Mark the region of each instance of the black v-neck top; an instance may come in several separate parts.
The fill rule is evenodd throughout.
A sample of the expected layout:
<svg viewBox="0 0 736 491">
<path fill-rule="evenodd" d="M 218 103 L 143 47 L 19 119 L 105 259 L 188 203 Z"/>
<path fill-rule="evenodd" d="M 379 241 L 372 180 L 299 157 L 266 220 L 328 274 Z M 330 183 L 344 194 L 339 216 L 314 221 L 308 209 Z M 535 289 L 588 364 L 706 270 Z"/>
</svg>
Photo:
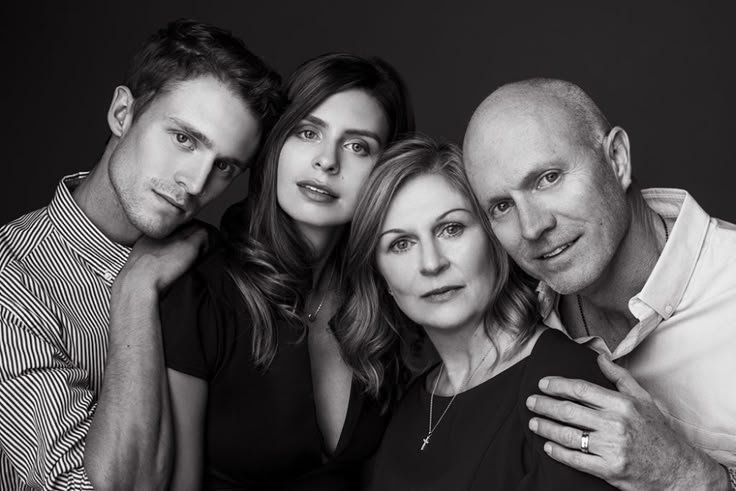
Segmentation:
<svg viewBox="0 0 736 491">
<path fill-rule="evenodd" d="M 392 491 L 425 490 L 583 490 L 614 489 L 605 482 L 558 463 L 543 452 L 544 440 L 527 429 L 532 414 L 525 406 L 527 396 L 539 392 L 537 385 L 542 376 L 555 375 L 588 380 L 608 388 L 613 388 L 597 366 L 595 353 L 577 344 L 558 331 L 549 329 L 540 335 L 530 355 L 487 381 L 458 395 L 433 433 L 427 446 L 420 451 L 422 440 L 428 433 L 430 394 L 426 389 L 427 372 L 416 380 L 395 410 L 376 456 L 365 487 L 370 490 Z M 434 396 L 433 426 L 451 398 Z"/>
<path fill-rule="evenodd" d="M 316 418 L 308 347 L 299 327 L 284 322 L 278 325 L 278 351 L 270 367 L 264 372 L 253 365 L 251 352 L 252 323 L 247 309 L 234 282 L 225 271 L 223 253 L 219 250 L 177 281 L 161 302 L 161 318 L 167 367 L 206 380 L 208 384 L 205 437 L 204 489 L 356 490 L 363 462 L 373 454 L 378 445 L 386 423 L 375 402 L 362 395 L 357 384 L 353 383 L 345 423 L 334 455 L 324 458 L 323 442 Z"/>
</svg>

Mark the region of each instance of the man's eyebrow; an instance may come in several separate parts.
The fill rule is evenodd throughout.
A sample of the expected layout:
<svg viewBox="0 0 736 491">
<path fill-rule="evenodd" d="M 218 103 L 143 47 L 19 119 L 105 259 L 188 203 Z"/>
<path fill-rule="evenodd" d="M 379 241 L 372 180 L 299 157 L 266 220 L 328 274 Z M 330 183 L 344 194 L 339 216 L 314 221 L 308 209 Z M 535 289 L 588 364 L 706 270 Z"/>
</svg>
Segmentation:
<svg viewBox="0 0 736 491">
<path fill-rule="evenodd" d="M 440 221 L 448 215 L 454 212 L 459 212 L 457 211 L 465 212 L 472 215 L 472 212 L 466 208 L 462 207 L 457 207 L 459 208 L 454 208 L 446 211 L 439 215 L 434 221 Z M 395 229 L 390 229 L 383 232 L 379 235 L 379 238 L 386 234 L 393 233 L 399 233 L 397 234 L 405 233 L 405 230 L 398 228 L 393 228 Z"/>
<path fill-rule="evenodd" d="M 514 189 L 520 189 L 525 190 L 531 187 L 533 187 L 542 172 L 556 168 L 560 168 L 562 166 L 562 162 L 555 160 L 551 160 L 549 161 L 543 161 L 538 163 L 523 176 L 519 182 L 518 186 L 514 186 Z M 499 200 L 502 200 L 508 197 L 508 193 L 507 193 L 493 195 L 486 200 L 485 205 L 488 206 Z"/>
<path fill-rule="evenodd" d="M 213 147 L 212 141 L 205 135 L 200 131 L 195 128 L 188 123 L 176 117 L 170 116 L 168 119 L 170 120 L 203 144 L 203 145 L 209 149 Z"/>
<path fill-rule="evenodd" d="M 177 125 L 183 130 L 202 143 L 207 149 L 212 149 L 213 145 L 212 141 L 200 131 L 181 119 L 172 116 L 167 118 Z M 220 157 L 216 160 L 238 167 L 243 170 L 246 170 L 249 166 L 249 162 L 245 162 L 239 159 L 230 157 Z"/>
<path fill-rule="evenodd" d="M 352 136 L 361 136 L 373 139 L 379 144 L 383 144 L 382 140 L 378 134 L 372 131 L 360 129 L 349 129 L 345 131 L 345 135 Z M 304 121 L 305 120 L 320 127 L 324 128 L 329 126 L 329 124 L 323 120 L 311 114 L 304 117 Z"/>
</svg>

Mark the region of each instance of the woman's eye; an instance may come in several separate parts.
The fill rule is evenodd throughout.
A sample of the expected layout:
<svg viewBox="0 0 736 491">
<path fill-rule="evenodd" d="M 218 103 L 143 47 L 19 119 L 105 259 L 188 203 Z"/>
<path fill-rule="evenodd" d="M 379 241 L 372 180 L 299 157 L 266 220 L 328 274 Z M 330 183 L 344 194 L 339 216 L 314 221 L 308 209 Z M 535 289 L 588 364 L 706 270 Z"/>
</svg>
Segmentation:
<svg viewBox="0 0 736 491">
<path fill-rule="evenodd" d="M 364 155 L 368 153 L 368 149 L 366 145 L 364 143 L 360 142 L 352 142 L 347 145 L 350 150 L 355 153 L 359 154 Z"/>
<path fill-rule="evenodd" d="M 299 130 L 298 134 L 302 139 L 307 140 L 313 140 L 317 137 L 317 133 L 313 130 L 309 129 L 304 129 L 300 131 Z"/>
<path fill-rule="evenodd" d="M 454 237 L 460 235 L 464 229 L 464 225 L 457 223 L 452 223 L 444 227 L 441 234 L 450 237 Z"/>
<path fill-rule="evenodd" d="M 404 252 L 409 249 L 410 245 L 409 241 L 405 239 L 400 239 L 396 241 L 395 241 L 390 245 L 389 249 L 393 252 L 399 253 Z"/>
</svg>

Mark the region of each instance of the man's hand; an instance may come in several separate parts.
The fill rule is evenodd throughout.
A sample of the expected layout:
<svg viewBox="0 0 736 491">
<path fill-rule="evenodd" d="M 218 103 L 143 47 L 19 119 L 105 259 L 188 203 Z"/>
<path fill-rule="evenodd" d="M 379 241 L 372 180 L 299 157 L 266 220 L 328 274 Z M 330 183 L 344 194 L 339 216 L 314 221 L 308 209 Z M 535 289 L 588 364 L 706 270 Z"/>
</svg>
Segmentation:
<svg viewBox="0 0 736 491">
<path fill-rule="evenodd" d="M 601 355 L 598 359 L 599 366 L 608 379 L 615 384 L 619 391 L 608 390 L 590 382 L 559 377 L 544 377 L 538 385 L 546 395 L 531 395 L 526 402 L 529 409 L 545 418 L 532 418 L 529 425 L 531 430 L 550 441 L 545 444 L 545 450 L 553 459 L 579 470 L 596 476 L 623 490 L 664 490 L 729 489 L 727 477 L 722 467 L 706 455 L 687 444 L 671 429 L 650 395 L 633 378 L 628 371 Z M 583 429 L 589 431 L 589 454 L 583 453 L 581 446 Z"/>
<path fill-rule="evenodd" d="M 166 238 L 158 240 L 143 236 L 136 242 L 124 267 L 121 271 L 116 281 L 116 287 L 130 279 L 137 287 L 151 286 L 159 293 L 170 285 L 190 267 L 207 244 L 207 234 L 205 229 L 195 224 L 188 224 Z"/>
</svg>

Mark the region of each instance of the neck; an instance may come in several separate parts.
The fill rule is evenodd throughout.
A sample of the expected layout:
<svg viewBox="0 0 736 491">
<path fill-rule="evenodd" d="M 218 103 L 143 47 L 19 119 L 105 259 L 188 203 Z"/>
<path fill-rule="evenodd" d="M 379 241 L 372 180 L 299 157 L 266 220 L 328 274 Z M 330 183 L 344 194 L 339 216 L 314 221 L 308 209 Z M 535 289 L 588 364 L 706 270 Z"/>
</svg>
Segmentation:
<svg viewBox="0 0 736 491">
<path fill-rule="evenodd" d="M 631 224 L 616 253 L 604 272 L 595 282 L 579 292 L 588 324 L 592 334 L 597 321 L 599 326 L 604 326 L 603 333 L 613 330 L 628 332 L 638 321 L 628 309 L 628 301 L 641 291 L 650 275 L 660 255 L 666 241 L 665 229 L 658 214 L 648 206 L 638 192 L 631 205 L 632 211 Z M 579 317 L 576 295 L 568 295 L 568 311 Z"/>
<path fill-rule="evenodd" d="M 498 355 L 491 341 L 486 334 L 482 321 L 475 323 L 473 328 L 459 329 L 425 329 L 427 334 L 437 351 L 444 366 L 443 375 L 437 386 L 437 394 L 444 395 L 451 395 L 458 391 L 463 391 L 484 380 L 481 374 L 485 374 L 483 367 L 478 368 L 481 361 L 486 368 L 492 366 Z M 475 369 L 479 368 L 472 380 L 466 380 Z M 462 386 L 467 383 L 467 387 Z"/>
<path fill-rule="evenodd" d="M 112 137 L 99 161 L 89 174 L 72 193 L 73 198 L 82 211 L 99 230 L 112 241 L 129 247 L 141 236 L 141 232 L 130 223 L 121 206 L 117 194 L 112 186 L 109 175 L 109 159 L 116 145 L 116 139 Z"/>
</svg>

